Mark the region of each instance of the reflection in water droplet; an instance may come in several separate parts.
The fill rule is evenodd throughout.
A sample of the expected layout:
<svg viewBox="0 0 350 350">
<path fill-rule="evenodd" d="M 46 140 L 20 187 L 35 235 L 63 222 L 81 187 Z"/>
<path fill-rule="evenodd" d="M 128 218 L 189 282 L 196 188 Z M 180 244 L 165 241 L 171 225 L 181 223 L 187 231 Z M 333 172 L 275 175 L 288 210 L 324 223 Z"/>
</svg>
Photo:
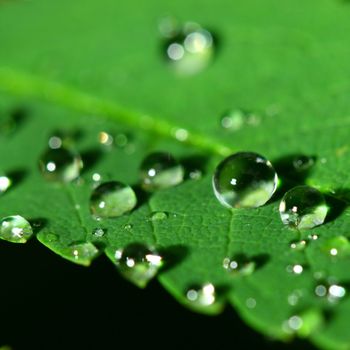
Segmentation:
<svg viewBox="0 0 350 350">
<path fill-rule="evenodd" d="M 184 168 L 168 153 L 158 152 L 151 154 L 145 158 L 141 165 L 140 170 L 142 185 L 145 190 L 152 191 L 169 187 L 174 186 L 182 182 L 184 177 Z"/>
<path fill-rule="evenodd" d="M 317 189 L 307 186 L 297 186 L 288 191 L 283 197 L 279 207 L 280 214 L 282 222 L 286 225 L 300 229 L 309 229 L 322 224 L 326 217 L 328 209 L 324 197 Z"/>
<path fill-rule="evenodd" d="M 180 30 L 174 28 L 170 31 L 166 31 L 167 40 L 165 44 L 165 51 L 167 59 L 172 66 L 179 74 L 186 75 L 190 75 L 198 73 L 208 66 L 214 55 L 214 42 L 212 34 L 197 24 L 193 23 L 188 23 Z"/>
<path fill-rule="evenodd" d="M 105 230 L 101 228 L 96 228 L 93 230 L 93 234 L 94 236 L 99 238 L 104 236 L 105 234 Z"/>
<path fill-rule="evenodd" d="M 165 212 L 157 211 L 159 212 L 155 212 L 151 213 L 150 218 L 151 221 L 160 221 L 168 218 L 168 214 Z"/>
<path fill-rule="evenodd" d="M 3 175 L 1 176 L 0 177 L 0 194 L 1 194 L 7 191 L 10 186 L 12 185 L 12 181 L 11 180 L 8 176 L 4 175 Z"/>
<path fill-rule="evenodd" d="M 100 174 L 98 173 L 94 173 L 92 176 L 92 180 L 95 182 L 100 182 L 102 178 Z"/>
<path fill-rule="evenodd" d="M 227 257 L 223 260 L 223 265 L 224 269 L 231 273 L 236 273 L 240 275 L 245 276 L 252 274 L 254 272 L 256 265 L 254 261 L 251 261 L 246 258 L 242 256 L 238 256 L 236 257 L 231 259 Z"/>
<path fill-rule="evenodd" d="M 115 251 L 115 257 L 118 268 L 121 274 L 127 279 L 136 285 L 141 288 L 145 287 L 150 280 L 155 276 L 163 264 L 163 257 L 156 251 L 154 249 L 141 244 L 134 243 L 129 245 L 123 249 Z"/>
<path fill-rule="evenodd" d="M 33 232 L 32 228 L 29 222 L 23 217 L 18 215 L 10 216 L 3 218 L 0 222 L 0 239 L 15 243 L 26 243 L 28 239 L 32 236 Z"/>
<path fill-rule="evenodd" d="M 129 186 L 116 181 L 109 182 L 103 183 L 94 189 L 90 198 L 90 208 L 92 215 L 98 218 L 108 218 L 121 216 L 125 213 L 131 211 L 135 207 L 137 203 L 137 199 L 133 189 Z"/>
<path fill-rule="evenodd" d="M 304 250 L 307 244 L 307 241 L 305 240 L 301 240 L 299 241 L 293 241 L 290 245 L 291 249 L 293 249 L 297 251 L 299 251 Z"/>
<path fill-rule="evenodd" d="M 275 170 L 269 161 L 263 157 L 255 153 L 247 152 L 241 152 L 232 155 L 223 160 L 217 167 L 213 177 L 213 187 L 215 195 L 221 204 L 227 207 L 259 207 L 266 203 L 272 196 L 276 189 L 278 179 Z"/>
<path fill-rule="evenodd" d="M 205 284 L 205 285 L 198 287 L 197 286 L 189 288 L 186 293 L 186 296 L 187 300 L 194 304 L 198 306 L 204 307 L 212 305 L 215 301 L 216 298 L 215 289 L 214 285 L 210 283 Z"/>
<path fill-rule="evenodd" d="M 69 182 L 77 178 L 80 174 L 83 164 L 81 159 L 79 155 L 67 149 L 63 148 L 59 148 L 55 149 L 48 149 L 42 156 L 39 161 L 39 167 L 41 172 L 45 179 L 53 181 Z"/>
</svg>

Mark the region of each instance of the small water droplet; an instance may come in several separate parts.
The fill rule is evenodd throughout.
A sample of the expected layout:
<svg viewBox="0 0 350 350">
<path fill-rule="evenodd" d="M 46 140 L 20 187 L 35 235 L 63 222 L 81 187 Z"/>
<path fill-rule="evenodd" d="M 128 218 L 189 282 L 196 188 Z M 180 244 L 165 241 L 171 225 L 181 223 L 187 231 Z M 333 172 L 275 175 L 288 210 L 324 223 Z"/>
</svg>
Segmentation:
<svg viewBox="0 0 350 350">
<path fill-rule="evenodd" d="M 255 262 L 250 260 L 245 257 L 241 256 L 237 256 L 231 259 L 227 257 L 223 260 L 223 265 L 224 269 L 231 273 L 236 273 L 243 276 L 251 275 L 254 271 L 256 267 L 256 266 Z"/>
<path fill-rule="evenodd" d="M 83 264 L 90 263 L 91 260 L 97 256 L 99 252 L 95 245 L 90 242 L 85 242 L 83 243 L 73 244 L 69 246 L 69 252 L 74 260 L 80 261 Z"/>
<path fill-rule="evenodd" d="M 159 212 L 155 212 L 151 213 L 150 218 L 151 221 L 161 221 L 168 218 L 168 214 L 166 212 L 158 211 Z"/>
<path fill-rule="evenodd" d="M 45 240 L 49 242 L 54 242 L 58 241 L 59 238 L 58 235 L 57 235 L 53 233 L 46 233 L 45 236 Z"/>
<path fill-rule="evenodd" d="M 93 173 L 92 178 L 93 181 L 96 182 L 100 182 L 102 180 L 102 176 L 98 173 Z"/>
<path fill-rule="evenodd" d="M 57 136 L 51 136 L 49 139 L 48 144 L 51 149 L 56 149 L 61 148 L 63 143 L 61 138 Z"/>
<path fill-rule="evenodd" d="M 294 264 L 296 265 L 288 265 L 286 268 L 287 272 L 293 273 L 299 275 L 303 272 L 303 266 L 299 264 Z"/>
<path fill-rule="evenodd" d="M 290 248 L 295 250 L 298 251 L 304 250 L 307 245 L 307 241 L 305 240 L 301 240 L 297 241 L 293 241 L 290 245 Z"/>
<path fill-rule="evenodd" d="M 208 283 L 201 286 L 196 286 L 189 288 L 186 292 L 186 297 L 188 301 L 198 306 L 203 307 L 209 306 L 215 303 L 216 297 L 215 288 L 213 284 L 209 283 Z"/>
<path fill-rule="evenodd" d="M 171 31 L 173 36 L 166 35 L 167 39 L 165 46 L 166 57 L 173 67 L 179 74 L 188 75 L 196 74 L 208 66 L 214 55 L 214 41 L 211 33 L 197 24 L 193 23 L 187 23 L 179 30 L 167 31 L 168 35 Z"/>
<path fill-rule="evenodd" d="M 350 243 L 348 239 L 346 237 L 342 236 L 338 236 L 327 239 L 324 243 L 323 243 L 321 248 L 325 253 L 329 254 L 334 257 L 336 256 L 339 257 L 343 257 L 350 256 Z"/>
<path fill-rule="evenodd" d="M 141 165 L 140 170 L 142 185 L 145 190 L 152 191 L 159 189 L 167 188 L 178 184 L 182 182 L 184 177 L 184 170 L 182 166 L 168 153 L 158 152 L 151 154 L 145 158 Z"/>
<path fill-rule="evenodd" d="M 233 109 L 225 112 L 222 116 L 220 122 L 221 126 L 225 129 L 231 131 L 236 131 L 240 129 L 245 125 L 250 125 L 255 126 L 259 124 L 260 122 L 260 118 L 256 115 L 255 114 L 238 109 Z"/>
<path fill-rule="evenodd" d="M 17 215 L 12 215 L 14 216 L 9 216 L 1 219 L 0 224 L 0 239 L 15 243 L 26 243 L 28 239 L 32 236 L 33 232 L 32 228 L 30 224 L 26 219 L 21 216 Z"/>
<path fill-rule="evenodd" d="M 293 166 L 296 171 L 297 171 L 303 172 L 308 170 L 313 166 L 315 162 L 315 158 L 313 157 L 302 155 L 298 156 L 293 159 Z"/>
<path fill-rule="evenodd" d="M 197 180 L 201 179 L 203 175 L 202 176 L 202 171 L 198 169 L 196 169 L 192 170 L 189 174 L 189 178 L 192 180 Z"/>
<path fill-rule="evenodd" d="M 297 186 L 288 191 L 283 197 L 279 207 L 281 219 L 284 224 L 299 229 L 310 229 L 323 223 L 326 217 L 328 209 L 323 195 L 317 189 L 307 186 Z"/>
<path fill-rule="evenodd" d="M 163 264 L 163 257 L 156 251 L 154 249 L 141 244 L 134 243 L 129 245 L 123 249 L 115 251 L 115 257 L 118 268 L 121 274 L 127 279 L 136 285 L 141 288 L 145 287 L 150 280 L 155 276 Z"/>
<path fill-rule="evenodd" d="M 112 181 L 103 183 L 94 189 L 90 198 L 90 208 L 92 215 L 98 218 L 106 218 L 117 217 L 122 215 L 130 211 L 135 207 L 137 203 L 137 199 L 133 189 L 129 186 L 116 181 Z"/>
<path fill-rule="evenodd" d="M 251 298 L 247 298 L 246 301 L 246 305 L 249 309 L 253 309 L 255 308 L 257 304 L 256 299 L 249 297 Z"/>
<path fill-rule="evenodd" d="M 1 194 L 7 191 L 12 184 L 12 180 L 7 176 L 6 175 L 2 175 L 1 177 L 0 175 L 0 194 Z"/>
<path fill-rule="evenodd" d="M 69 182 L 77 178 L 80 174 L 81 170 L 83 166 L 83 163 L 79 155 L 68 149 L 64 148 L 58 148 L 56 149 L 48 149 L 42 156 L 39 161 L 39 167 L 41 172 L 45 179 L 53 181 Z"/>
<path fill-rule="evenodd" d="M 275 170 L 269 161 L 260 155 L 249 152 L 241 152 L 232 155 L 223 160 L 217 167 L 213 177 L 213 187 L 215 195 L 221 204 L 227 207 L 259 207 L 266 203 L 272 196 L 276 189 L 278 179 Z"/>
<path fill-rule="evenodd" d="M 93 234 L 94 236 L 99 238 L 104 236 L 105 234 L 105 230 L 101 228 L 96 228 L 93 230 Z"/>
<path fill-rule="evenodd" d="M 125 228 L 123 229 L 129 231 L 132 230 L 133 226 L 133 225 L 129 223 L 127 224 L 125 224 L 123 228 Z"/>
<path fill-rule="evenodd" d="M 112 146 L 114 141 L 114 139 L 112 135 L 105 131 L 100 131 L 98 135 L 98 139 L 100 144 L 106 146 Z"/>
</svg>

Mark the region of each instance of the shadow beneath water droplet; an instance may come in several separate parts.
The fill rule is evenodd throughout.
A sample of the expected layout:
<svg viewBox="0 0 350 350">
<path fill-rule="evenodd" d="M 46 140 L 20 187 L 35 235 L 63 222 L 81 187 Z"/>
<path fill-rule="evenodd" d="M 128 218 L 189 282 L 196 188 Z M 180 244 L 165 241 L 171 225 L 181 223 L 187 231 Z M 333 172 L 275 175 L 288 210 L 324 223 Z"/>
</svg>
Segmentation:
<svg viewBox="0 0 350 350">
<path fill-rule="evenodd" d="M 43 228 L 47 226 L 48 220 L 44 218 L 33 218 L 28 220 L 31 225 L 32 229 L 33 229 L 33 233 L 36 234 L 40 232 Z"/>
<path fill-rule="evenodd" d="M 185 170 L 185 179 L 187 179 L 191 178 L 190 174 L 195 171 L 200 171 L 203 175 L 205 172 L 209 159 L 209 157 L 204 155 L 193 155 L 191 156 L 185 157 L 180 159 L 180 162 L 183 166 Z"/>
<path fill-rule="evenodd" d="M 81 155 L 81 157 L 83 161 L 84 166 L 83 169 L 83 173 L 93 168 L 101 159 L 103 155 L 103 152 L 100 150 L 96 148 L 92 149 L 90 149 L 82 152 Z"/>
<path fill-rule="evenodd" d="M 131 186 L 135 193 L 137 198 L 137 204 L 134 210 L 140 208 L 141 206 L 149 201 L 153 193 L 145 191 L 141 186 L 140 184 L 136 184 L 136 185 Z"/>
<path fill-rule="evenodd" d="M 170 246 L 166 248 L 160 249 L 160 253 L 163 257 L 165 263 L 163 269 L 162 267 L 162 271 L 166 271 L 172 268 L 177 265 L 186 258 L 189 254 L 189 248 L 183 245 L 173 245 L 175 246 Z"/>
<path fill-rule="evenodd" d="M 326 223 L 333 221 L 339 217 L 345 210 L 349 205 L 350 201 L 350 190 L 346 189 L 338 189 L 340 190 L 336 190 L 331 194 L 325 194 L 326 203 L 329 208 L 325 222 Z"/>
</svg>

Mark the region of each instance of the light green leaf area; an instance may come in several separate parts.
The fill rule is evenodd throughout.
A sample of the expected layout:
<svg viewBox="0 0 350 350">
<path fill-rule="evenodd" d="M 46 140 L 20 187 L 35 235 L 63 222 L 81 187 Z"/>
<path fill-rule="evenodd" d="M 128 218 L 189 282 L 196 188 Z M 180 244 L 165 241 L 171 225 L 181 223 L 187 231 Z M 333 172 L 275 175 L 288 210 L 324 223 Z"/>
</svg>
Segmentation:
<svg viewBox="0 0 350 350">
<path fill-rule="evenodd" d="M 348 67 L 349 58 L 350 8 L 346 2 L 331 0 L 297 2 L 293 0 L 175 2 L 147 1 L 41 1 L 2 2 L 0 13 L 0 107 L 3 121 L 16 109 L 23 106 L 26 118 L 11 132 L 5 129 L 0 133 L 1 170 L 22 175 L 0 199 L 0 216 L 21 215 L 31 220 L 39 219 L 46 224 L 37 229 L 37 239 L 56 253 L 74 262 L 89 266 L 92 259 L 105 251 L 112 260 L 114 251 L 136 241 L 156 246 L 168 262 L 160 272 L 159 279 L 163 286 L 182 303 L 200 312 L 215 314 L 227 303 L 232 305 L 252 327 L 274 338 L 288 339 L 294 336 L 308 337 L 323 349 L 350 349 L 350 335 L 347 328 L 350 311 L 349 292 L 342 297 L 316 296 L 315 288 L 326 283 L 348 289 L 350 254 L 329 255 L 329 239 L 342 235 L 345 241 L 350 233 L 349 199 L 350 177 L 349 137 L 350 115 Z M 298 184 L 307 183 L 329 194 L 330 213 L 325 224 L 308 232 L 297 232 L 283 226 L 278 213 L 280 193 L 276 194 L 268 204 L 258 209 L 225 209 L 214 197 L 211 186 L 211 176 L 215 166 L 227 153 L 246 150 L 261 153 L 275 164 L 296 154 L 316 156 L 315 166 L 305 179 L 296 181 L 291 173 L 281 172 L 282 190 L 290 179 Z M 139 197 L 139 204 L 134 211 L 119 218 L 96 221 L 90 215 L 89 200 L 93 187 L 92 174 L 99 173 L 104 181 L 116 180 L 135 186 L 139 181 L 139 166 L 146 155 L 155 150 L 168 150 L 187 165 L 199 160 L 204 176 L 198 180 L 187 179 L 178 186 Z M 157 24 L 162 17 L 169 14 L 183 21 L 196 21 L 214 32 L 218 40 L 215 58 L 209 67 L 197 75 L 180 77 L 164 59 L 163 47 Z M 38 160 L 47 147 L 48 137 L 57 129 L 80 131 L 75 145 L 87 164 L 79 181 L 65 185 L 44 181 L 38 169 Z M 220 115 L 229 108 L 240 108 L 255 112 L 260 117 L 257 125 L 245 125 L 231 133 L 220 126 Z M 184 296 L 191 285 L 212 283 L 217 289 L 217 302 L 206 308 L 193 306 Z M 230 274 L 222 266 L 224 258 L 241 254 L 259 262 L 251 275 Z M 97 142 L 100 131 L 129 135 L 128 147 L 107 147 Z M 100 250 L 89 249 L 84 259 L 76 259 L 74 252 L 77 244 L 92 242 Z M 320 237 L 309 242 L 304 250 L 290 249 L 291 241 L 307 237 L 309 233 Z M 177 128 L 185 128 L 190 136 L 183 143 L 176 139 Z M 152 222 L 150 215 L 156 211 L 167 212 L 168 218 Z M 92 233 L 96 227 L 107 231 L 102 238 L 94 237 Z M 303 266 L 303 273 L 287 272 L 293 264 Z"/>
</svg>

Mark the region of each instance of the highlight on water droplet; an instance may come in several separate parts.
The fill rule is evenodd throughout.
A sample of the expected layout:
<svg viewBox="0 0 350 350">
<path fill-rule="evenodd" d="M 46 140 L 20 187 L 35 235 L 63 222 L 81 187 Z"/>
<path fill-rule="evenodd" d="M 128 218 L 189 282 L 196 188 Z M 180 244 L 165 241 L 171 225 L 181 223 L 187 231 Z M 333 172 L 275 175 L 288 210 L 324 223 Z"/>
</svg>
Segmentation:
<svg viewBox="0 0 350 350">
<path fill-rule="evenodd" d="M 12 179 L 4 174 L 0 176 L 0 194 L 2 194 L 8 190 L 12 184 Z"/>
<path fill-rule="evenodd" d="M 105 229 L 101 228 L 95 228 L 92 233 L 94 234 L 92 235 L 98 238 L 100 238 L 104 236 L 106 231 Z"/>
<path fill-rule="evenodd" d="M 304 268 L 302 265 L 298 264 L 293 264 L 295 265 L 289 265 L 286 267 L 286 271 L 290 273 L 297 274 L 295 275 L 299 275 L 303 272 Z"/>
<path fill-rule="evenodd" d="M 201 286 L 194 286 L 189 288 L 186 292 L 186 297 L 187 299 L 190 303 L 200 307 L 207 307 L 213 304 L 216 300 L 216 293 L 214 285 L 210 283 L 207 283 Z"/>
<path fill-rule="evenodd" d="M 229 131 L 236 131 L 240 129 L 246 125 L 255 126 L 256 126 L 260 123 L 260 119 L 256 114 L 238 109 L 230 109 L 232 110 L 225 111 L 221 117 L 220 122 L 221 126 L 225 129 Z"/>
<path fill-rule="evenodd" d="M 69 182 L 76 179 L 79 176 L 83 166 L 83 162 L 78 154 L 68 149 L 60 147 L 62 148 L 49 148 L 41 157 L 39 161 L 39 168 L 41 172 L 45 179 L 52 181 Z"/>
<path fill-rule="evenodd" d="M 178 163 L 172 155 L 168 153 L 162 152 L 157 152 L 149 155 L 145 158 L 141 165 L 140 169 L 140 173 L 142 185 L 143 188 L 148 191 L 153 191 L 170 187 L 174 186 L 182 182 L 184 178 L 184 169 L 182 165 Z"/>
<path fill-rule="evenodd" d="M 28 239 L 32 236 L 33 230 L 30 224 L 26 219 L 21 216 L 18 215 L 8 216 L 0 220 L 0 239 L 15 243 L 26 243 Z"/>
<path fill-rule="evenodd" d="M 117 217 L 122 215 L 130 211 L 135 207 L 137 203 L 137 199 L 135 193 L 131 187 L 120 182 L 114 181 L 102 183 L 94 189 L 90 198 L 90 210 L 92 215 L 97 218 L 108 218 Z"/>
<path fill-rule="evenodd" d="M 255 261 L 251 260 L 250 260 L 246 257 L 242 255 L 238 255 L 232 258 L 226 257 L 223 261 L 223 267 L 224 269 L 232 274 L 238 274 L 236 275 L 246 276 L 250 275 L 255 271 L 256 265 Z"/>
<path fill-rule="evenodd" d="M 149 283 L 151 279 L 155 277 L 159 270 L 163 265 L 163 257 L 153 248 L 140 243 L 133 243 L 122 249 L 116 250 L 114 254 L 114 260 L 120 273 L 127 279 L 139 287 L 144 288 Z"/>
<path fill-rule="evenodd" d="M 223 160 L 217 167 L 214 174 L 212 182 L 215 196 L 221 204 L 229 208 L 236 207 L 254 208 L 264 205 L 272 196 L 276 189 L 278 179 L 277 174 L 272 165 L 266 158 L 258 154 L 250 152 L 240 152 L 232 155 Z"/>
<path fill-rule="evenodd" d="M 129 231 L 131 231 L 133 227 L 133 225 L 129 223 L 128 223 L 123 226 L 124 230 Z"/>
<path fill-rule="evenodd" d="M 99 250 L 97 248 L 93 243 L 89 242 L 84 242 L 80 243 L 74 243 L 72 244 L 67 248 L 63 250 L 64 252 L 63 256 L 70 260 L 82 265 L 88 266 L 95 257 L 99 254 Z"/>
<path fill-rule="evenodd" d="M 165 55 L 168 61 L 177 73 L 184 75 L 190 75 L 198 73 L 207 67 L 213 58 L 215 52 L 214 45 L 214 40 L 212 34 L 207 30 L 197 24 L 188 22 L 181 28 L 177 27 L 173 27 L 172 30 L 166 30 L 166 39 L 164 47 L 165 51 Z"/>
<path fill-rule="evenodd" d="M 317 189 L 303 185 L 292 188 L 284 195 L 279 205 L 280 216 L 283 223 L 292 227 L 300 229 L 309 229 L 322 224 L 325 220 L 328 210 L 324 197 Z"/>
</svg>

